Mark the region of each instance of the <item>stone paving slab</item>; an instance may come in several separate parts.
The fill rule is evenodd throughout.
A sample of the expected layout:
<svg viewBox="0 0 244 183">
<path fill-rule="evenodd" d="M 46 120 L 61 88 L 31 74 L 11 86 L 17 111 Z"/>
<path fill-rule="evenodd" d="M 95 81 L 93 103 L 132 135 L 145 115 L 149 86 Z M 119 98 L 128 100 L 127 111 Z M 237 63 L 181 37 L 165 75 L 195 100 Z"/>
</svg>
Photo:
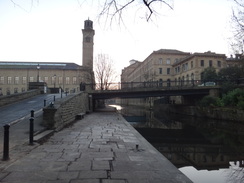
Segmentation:
<svg viewBox="0 0 244 183">
<path fill-rule="evenodd" d="M 0 166 L 0 182 L 7 183 L 17 183 L 21 182 L 30 183 L 84 183 L 158 183 L 156 182 L 188 183 L 192 182 L 183 174 L 152 146 L 128 123 L 120 115 L 115 112 L 97 112 L 85 116 L 84 119 L 78 121 L 71 126 L 55 133 L 48 141 L 41 145 L 36 144 L 33 146 L 23 145 L 20 149 L 21 155 L 7 162 L 4 162 L 5 166 Z M 26 146 L 28 150 L 21 150 Z"/>
</svg>

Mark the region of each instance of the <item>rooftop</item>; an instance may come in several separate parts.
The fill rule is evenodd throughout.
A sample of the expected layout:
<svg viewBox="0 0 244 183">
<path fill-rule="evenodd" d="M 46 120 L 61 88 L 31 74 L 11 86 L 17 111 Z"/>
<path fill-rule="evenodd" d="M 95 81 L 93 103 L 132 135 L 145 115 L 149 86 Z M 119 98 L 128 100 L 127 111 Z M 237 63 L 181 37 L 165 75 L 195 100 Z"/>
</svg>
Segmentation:
<svg viewBox="0 0 244 183">
<path fill-rule="evenodd" d="M 78 69 L 80 66 L 74 63 L 67 63 L 49 62 L 6 62 L 2 61 L 1 63 L 0 61 L 0 69 L 8 69 L 6 68 L 13 69 L 36 69 L 38 65 L 40 68 L 41 69 L 62 69 L 67 70 Z"/>
</svg>

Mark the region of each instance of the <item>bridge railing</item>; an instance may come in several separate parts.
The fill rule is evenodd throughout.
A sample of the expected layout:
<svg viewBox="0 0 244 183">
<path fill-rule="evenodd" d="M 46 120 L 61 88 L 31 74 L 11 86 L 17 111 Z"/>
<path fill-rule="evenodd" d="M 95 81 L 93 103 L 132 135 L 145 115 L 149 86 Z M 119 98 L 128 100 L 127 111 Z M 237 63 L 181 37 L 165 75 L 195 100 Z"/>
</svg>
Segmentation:
<svg viewBox="0 0 244 183">
<path fill-rule="evenodd" d="M 222 80 L 207 81 L 201 80 L 182 80 L 178 81 L 155 81 L 135 82 L 126 82 L 110 83 L 106 83 L 106 88 L 104 85 L 103 90 L 129 90 L 147 88 L 154 89 L 152 88 L 159 89 L 169 89 L 184 88 L 203 87 L 207 87 L 220 86 L 226 81 Z M 101 90 L 101 83 L 96 83 L 91 86 L 96 90 Z M 234 80 L 229 82 L 237 85 L 241 83 L 243 83 L 238 80 Z M 91 85 L 90 83 L 86 85 Z"/>
</svg>

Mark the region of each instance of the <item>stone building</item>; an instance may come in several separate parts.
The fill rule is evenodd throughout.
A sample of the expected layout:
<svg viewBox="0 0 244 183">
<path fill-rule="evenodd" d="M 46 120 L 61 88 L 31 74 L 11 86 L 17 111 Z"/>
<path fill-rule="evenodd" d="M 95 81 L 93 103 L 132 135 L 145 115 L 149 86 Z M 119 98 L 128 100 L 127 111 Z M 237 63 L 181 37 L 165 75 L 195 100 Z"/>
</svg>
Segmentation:
<svg viewBox="0 0 244 183">
<path fill-rule="evenodd" d="M 201 75 L 205 68 L 210 67 L 215 67 L 217 72 L 222 68 L 227 66 L 226 56 L 223 54 L 217 54 L 212 52 L 196 53 L 182 52 L 182 51 L 167 49 L 162 49 L 152 52 L 143 62 L 135 61 L 133 62 L 127 67 L 122 70 L 121 78 L 122 86 L 123 88 L 123 83 L 128 82 L 134 82 L 141 85 L 141 82 L 149 82 L 156 83 L 161 86 L 170 85 L 179 85 L 192 83 L 194 80 L 195 84 L 200 84 L 202 76 Z"/>
<path fill-rule="evenodd" d="M 53 91 L 58 91 L 62 88 L 62 91 L 71 93 L 79 91 L 84 87 L 83 83 L 94 83 L 93 64 L 93 52 L 94 38 L 95 32 L 93 29 L 93 22 L 90 20 L 86 20 L 84 23 L 84 29 L 82 29 L 83 37 L 83 55 L 82 66 L 74 63 L 41 62 L 0 62 L 0 95 L 8 95 L 23 92 L 29 90 L 29 84 L 34 82 L 39 83 L 45 83 L 48 89 L 53 89 Z"/>
</svg>

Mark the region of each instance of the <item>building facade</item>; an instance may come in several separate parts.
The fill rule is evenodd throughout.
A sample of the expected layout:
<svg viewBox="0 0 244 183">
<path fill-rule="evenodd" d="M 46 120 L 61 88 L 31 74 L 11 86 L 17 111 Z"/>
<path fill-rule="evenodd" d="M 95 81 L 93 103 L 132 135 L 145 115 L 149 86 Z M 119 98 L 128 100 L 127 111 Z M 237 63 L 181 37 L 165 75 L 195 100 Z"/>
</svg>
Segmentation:
<svg viewBox="0 0 244 183">
<path fill-rule="evenodd" d="M 202 76 L 202 72 L 208 67 L 212 67 L 216 68 L 217 73 L 221 68 L 225 68 L 227 65 L 226 56 L 223 54 L 217 54 L 212 52 L 196 53 L 182 52 L 182 51 L 167 49 L 162 49 L 153 52 L 142 62 L 134 61 L 127 67 L 122 70 L 121 78 L 122 88 L 124 83 L 129 82 L 134 82 L 139 84 L 142 82 L 157 82 L 160 86 L 169 85 L 179 85 L 192 83 L 194 80 L 195 84 L 200 84 Z"/>
<path fill-rule="evenodd" d="M 95 32 L 93 29 L 93 22 L 90 20 L 86 20 L 84 23 L 84 29 L 82 30 L 83 36 L 83 55 L 82 66 L 74 63 L 68 63 L 46 62 L 0 62 L 0 95 L 8 95 L 27 91 L 29 88 L 29 84 L 33 82 L 44 82 L 47 88 L 60 89 L 65 92 L 72 93 L 80 91 L 81 87 L 83 83 L 94 83 L 93 64 L 93 52 L 94 38 Z"/>
</svg>

